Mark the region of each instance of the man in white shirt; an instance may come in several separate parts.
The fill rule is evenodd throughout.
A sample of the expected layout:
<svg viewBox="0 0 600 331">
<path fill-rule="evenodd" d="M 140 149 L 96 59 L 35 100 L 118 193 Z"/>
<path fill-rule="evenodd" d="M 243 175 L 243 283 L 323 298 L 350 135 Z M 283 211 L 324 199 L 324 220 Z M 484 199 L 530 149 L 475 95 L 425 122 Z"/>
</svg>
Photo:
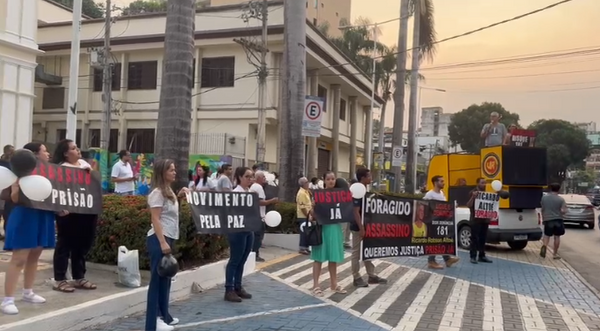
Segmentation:
<svg viewBox="0 0 600 331">
<path fill-rule="evenodd" d="M 233 172 L 233 170 L 232 165 L 228 164 L 223 164 L 221 167 L 221 173 L 218 178 L 216 184 L 216 191 L 221 192 L 232 191 L 233 187 L 233 184 L 231 180 L 231 176 Z"/>
<path fill-rule="evenodd" d="M 427 192 L 423 198 L 423 200 L 428 200 L 447 201 L 445 196 L 442 190 L 445 186 L 444 177 L 437 175 L 432 177 L 433 189 Z M 436 256 L 428 256 L 428 267 L 431 269 L 443 269 L 442 265 L 436 262 Z M 444 255 L 443 258 L 447 267 L 450 267 L 459 261 L 459 257 L 453 257 L 448 255 Z"/>
<path fill-rule="evenodd" d="M 118 155 L 119 155 L 119 160 L 113 165 L 111 173 L 111 178 L 113 183 L 115 183 L 115 188 L 114 192 L 118 195 L 123 196 L 133 195 L 135 188 L 135 178 L 130 164 L 131 158 L 129 151 L 125 150 L 121 150 Z"/>
<path fill-rule="evenodd" d="M 265 260 L 259 256 L 259 252 L 264 236 L 265 229 L 264 226 L 264 221 L 266 213 L 266 206 L 271 205 L 277 203 L 278 198 L 273 198 L 266 201 L 266 196 L 264 186 L 267 185 L 266 177 L 264 172 L 259 170 L 255 172 L 255 181 L 250 188 L 250 192 L 257 193 L 260 201 L 259 203 L 260 207 L 260 213 L 263 220 L 263 226 L 261 231 L 254 233 L 254 240 L 253 247 L 252 251 L 256 253 L 256 262 L 264 262 Z"/>
</svg>

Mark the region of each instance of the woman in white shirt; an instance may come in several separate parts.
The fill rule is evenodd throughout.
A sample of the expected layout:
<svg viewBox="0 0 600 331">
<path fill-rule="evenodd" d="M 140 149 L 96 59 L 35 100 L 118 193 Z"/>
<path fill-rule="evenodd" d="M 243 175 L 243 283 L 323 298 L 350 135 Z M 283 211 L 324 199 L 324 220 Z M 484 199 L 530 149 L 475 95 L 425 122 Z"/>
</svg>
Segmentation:
<svg viewBox="0 0 600 331">
<path fill-rule="evenodd" d="M 179 239 L 179 206 L 176 195 L 170 187 L 176 178 L 175 164 L 172 160 L 166 159 L 154 163 L 152 179 L 152 190 L 147 199 L 151 215 L 151 228 L 148 232 L 147 239 L 147 249 L 149 254 L 151 267 L 151 277 L 148 290 L 145 329 L 149 331 L 171 331 L 179 321 L 168 313 L 171 279 L 159 275 L 157 270 L 163 255 L 170 254 L 175 240 Z M 183 188 L 180 194 L 189 193 L 189 188 Z"/>
<path fill-rule="evenodd" d="M 76 214 L 63 211 L 56 218 L 57 240 L 53 260 L 54 276 L 55 284 L 53 288 L 54 290 L 66 293 L 72 293 L 75 289 L 90 290 L 94 290 L 98 287 L 85 278 L 86 270 L 86 256 L 94 243 L 96 232 L 96 226 L 98 215 L 84 214 Z M 81 153 L 75 142 L 68 139 L 60 141 L 56 146 L 52 161 L 54 163 L 66 167 L 70 167 L 83 169 L 91 171 L 91 165 L 81 158 Z M 69 284 L 66 276 L 70 258 L 71 262 L 71 271 L 72 277 L 75 282 L 73 287 Z"/>
<path fill-rule="evenodd" d="M 206 166 L 200 166 L 197 170 L 197 176 L 194 182 L 194 189 L 197 191 L 207 191 L 212 190 L 215 188 L 214 183 L 209 176 L 210 174 L 210 169 Z"/>
<path fill-rule="evenodd" d="M 234 302 L 242 302 L 242 299 L 251 299 L 252 295 L 245 291 L 242 285 L 242 281 L 244 266 L 252 249 L 253 245 L 254 236 L 253 232 L 238 232 L 231 233 L 227 236 L 230 248 L 230 258 L 226 266 L 225 285 L 226 291 L 224 297 L 225 301 Z M 253 182 L 253 174 L 252 170 L 246 167 L 239 167 L 235 170 L 234 177 L 236 186 L 233 192 L 249 192 L 249 189 Z"/>
</svg>

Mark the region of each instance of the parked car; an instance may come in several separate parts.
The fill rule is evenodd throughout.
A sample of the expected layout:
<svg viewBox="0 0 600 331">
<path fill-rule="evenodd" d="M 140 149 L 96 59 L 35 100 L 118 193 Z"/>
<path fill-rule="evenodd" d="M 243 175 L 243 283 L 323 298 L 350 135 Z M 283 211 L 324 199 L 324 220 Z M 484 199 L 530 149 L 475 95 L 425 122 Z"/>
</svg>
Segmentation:
<svg viewBox="0 0 600 331">
<path fill-rule="evenodd" d="M 591 203 L 595 206 L 600 206 L 600 188 L 596 187 L 591 189 L 590 189 L 587 194 L 587 196 Z"/>
<path fill-rule="evenodd" d="M 573 223 L 581 225 L 587 225 L 589 229 L 594 229 L 595 225 L 595 218 L 594 207 L 590 201 L 587 196 L 583 195 L 570 194 L 560 195 L 564 198 L 567 205 L 567 211 L 564 216 L 564 223 Z"/>
</svg>

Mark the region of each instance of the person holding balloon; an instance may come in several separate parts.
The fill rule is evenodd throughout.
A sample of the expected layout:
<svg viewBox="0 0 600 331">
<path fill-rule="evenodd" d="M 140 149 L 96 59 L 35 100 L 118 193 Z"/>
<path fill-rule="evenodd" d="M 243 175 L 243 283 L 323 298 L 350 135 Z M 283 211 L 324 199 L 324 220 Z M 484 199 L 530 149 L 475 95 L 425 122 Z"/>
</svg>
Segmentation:
<svg viewBox="0 0 600 331">
<path fill-rule="evenodd" d="M 5 297 L 0 306 L 0 310 L 6 314 L 18 314 L 19 311 L 15 303 L 15 294 L 20 274 L 24 269 L 24 287 L 22 297 L 22 301 L 37 304 L 45 303 L 46 299 L 34 293 L 32 288 L 35 280 L 39 258 L 44 248 L 53 248 L 55 243 L 54 212 L 30 208 L 19 204 L 20 185 L 27 185 L 25 179 L 21 184 L 14 174 L 1 173 L 2 178 L 13 177 L 8 180 L 15 181 L 11 186 L 3 191 L 2 198 L 7 199 L 14 204 L 6 230 L 6 239 L 4 249 L 13 253 L 6 274 L 4 286 Z M 21 178 L 28 176 L 36 165 L 36 159 L 46 163 L 49 159 L 49 154 L 45 146 L 39 143 L 27 143 L 23 150 L 17 151 L 12 169 L 24 169 L 26 173 L 19 173 Z M 25 166 L 20 162 L 25 161 L 29 165 Z M 31 185 L 36 183 L 30 181 Z"/>
<path fill-rule="evenodd" d="M 55 284 L 53 287 L 54 290 L 65 293 L 73 293 L 75 289 L 90 290 L 94 290 L 98 287 L 85 278 L 86 270 L 86 256 L 92 246 L 95 239 L 96 231 L 96 227 L 98 215 L 70 213 L 66 211 L 62 211 L 56 219 L 57 241 L 53 259 L 54 277 Z M 60 166 L 78 168 L 91 171 L 91 165 L 81 158 L 80 150 L 72 140 L 66 139 L 60 141 L 57 145 L 53 157 L 52 162 Z M 73 287 L 67 280 L 67 272 L 70 258 L 71 264 L 72 277 L 75 282 Z"/>
</svg>

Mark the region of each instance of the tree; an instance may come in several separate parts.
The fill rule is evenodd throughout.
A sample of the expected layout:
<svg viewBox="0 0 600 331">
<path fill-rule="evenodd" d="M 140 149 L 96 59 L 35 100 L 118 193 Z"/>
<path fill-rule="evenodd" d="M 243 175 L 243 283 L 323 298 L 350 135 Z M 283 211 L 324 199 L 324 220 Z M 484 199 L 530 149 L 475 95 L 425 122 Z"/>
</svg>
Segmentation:
<svg viewBox="0 0 600 331">
<path fill-rule="evenodd" d="M 167 1 L 153 0 L 138 0 L 131 2 L 128 6 L 124 8 L 121 15 L 126 16 L 130 16 L 142 14 L 146 13 L 161 12 L 167 12 Z"/>
<path fill-rule="evenodd" d="M 453 146 L 459 146 L 465 151 L 473 153 L 477 153 L 482 146 L 481 130 L 485 124 L 490 122 L 490 113 L 497 112 L 501 117 L 500 122 L 507 126 L 511 124 L 519 125 L 519 114 L 508 112 L 500 103 L 485 102 L 480 105 L 472 105 L 455 114 L 454 114 L 448 127 L 449 138 Z"/>
<path fill-rule="evenodd" d="M 169 0 L 166 15 L 164 67 L 162 77 L 156 139 L 156 159 L 163 159 L 168 158 L 175 161 L 177 166 L 177 179 L 175 185 L 177 189 L 187 186 L 188 180 L 192 93 L 194 46 L 195 12 L 195 0 Z"/>
<path fill-rule="evenodd" d="M 588 155 L 590 144 L 585 132 L 567 121 L 554 119 L 544 119 L 533 122 L 527 129 L 536 130 L 536 146 L 547 147 L 547 164 L 549 181 L 561 182 L 565 179 L 566 172 L 569 167 L 582 168 L 584 163 L 584 160 Z"/>
<path fill-rule="evenodd" d="M 100 3 L 97 3 L 93 0 L 82 0 L 82 12 L 83 14 L 92 18 L 102 18 L 104 15 L 104 5 Z M 54 0 L 55 2 L 63 5 L 69 8 L 73 9 L 73 0 Z"/>
</svg>

